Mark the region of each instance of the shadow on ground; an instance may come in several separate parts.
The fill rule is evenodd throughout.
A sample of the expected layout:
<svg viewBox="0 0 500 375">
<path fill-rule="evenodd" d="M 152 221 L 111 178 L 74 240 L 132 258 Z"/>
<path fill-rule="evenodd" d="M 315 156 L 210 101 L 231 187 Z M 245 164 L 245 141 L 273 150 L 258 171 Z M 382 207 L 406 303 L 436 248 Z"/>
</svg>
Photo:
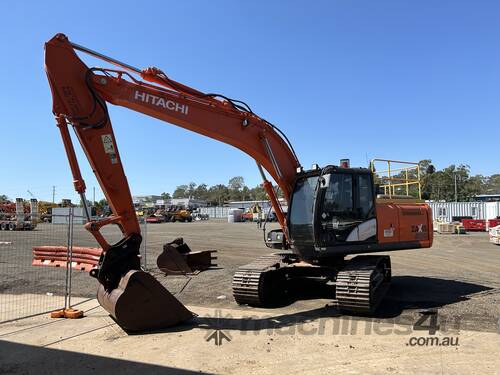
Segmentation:
<svg viewBox="0 0 500 375">
<path fill-rule="evenodd" d="M 219 309 L 215 309 L 211 316 L 197 317 L 188 323 L 156 332 L 172 332 L 189 330 L 193 328 L 200 328 L 210 330 L 233 330 L 244 331 L 275 330 L 309 322 L 318 319 L 343 317 L 348 319 L 378 322 L 387 321 L 397 324 L 414 325 L 419 318 L 421 311 L 432 310 L 451 304 L 467 300 L 470 295 L 491 290 L 491 288 L 476 284 L 459 281 L 435 278 L 411 276 L 397 276 L 393 278 L 391 287 L 382 304 L 375 314 L 371 316 L 361 315 L 345 315 L 330 304 L 323 307 L 286 314 L 274 314 L 267 308 L 262 316 L 263 309 L 251 308 L 242 312 L 243 318 L 235 318 Z M 458 329 L 463 328 L 465 322 L 468 329 L 492 331 L 496 330 L 495 322 L 476 316 L 453 317 L 452 328 Z M 308 283 L 302 285 L 295 299 L 325 299 L 332 298 L 332 289 L 322 284 L 316 285 Z"/>
<path fill-rule="evenodd" d="M 131 361 L 104 357 L 80 353 L 39 347 L 3 341 L 0 340 L 0 374 L 55 374 L 70 373 L 74 375 L 94 373 L 99 374 L 136 374 L 140 373 L 147 374 L 176 374 L 181 375 L 202 374 L 206 373 Z"/>
<path fill-rule="evenodd" d="M 491 290 L 492 288 L 477 284 L 467 282 L 429 277 L 413 276 L 397 276 L 392 279 L 391 287 L 388 292 L 376 314 L 377 317 L 394 317 L 400 315 L 404 310 L 413 309 L 433 309 L 443 307 L 447 305 L 468 300 L 474 294 Z"/>
<path fill-rule="evenodd" d="M 391 285 L 387 293 L 376 312 L 373 316 L 379 318 L 390 318 L 397 317 L 406 310 L 417 309 L 436 309 L 451 304 L 468 300 L 474 294 L 491 290 L 492 288 L 477 284 L 460 281 L 430 277 L 416 276 L 394 276 L 391 281 Z M 307 280 L 302 279 L 295 282 L 292 286 L 292 292 L 287 300 L 277 303 L 275 307 L 281 307 L 292 304 L 296 301 L 318 299 L 334 299 L 335 295 L 334 286 L 328 285 L 311 279 Z"/>
</svg>

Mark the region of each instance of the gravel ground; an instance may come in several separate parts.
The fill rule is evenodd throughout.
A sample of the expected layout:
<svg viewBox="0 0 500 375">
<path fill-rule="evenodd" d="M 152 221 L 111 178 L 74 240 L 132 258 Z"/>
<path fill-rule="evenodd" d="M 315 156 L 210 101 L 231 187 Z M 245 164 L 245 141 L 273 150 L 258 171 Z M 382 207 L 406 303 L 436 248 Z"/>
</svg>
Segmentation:
<svg viewBox="0 0 500 375">
<path fill-rule="evenodd" d="M 272 323 L 272 328 L 249 329 L 243 310 L 222 308 L 218 311 L 222 318 L 214 320 L 214 309 L 205 307 L 187 306 L 199 316 L 192 322 L 150 334 L 128 335 L 116 325 L 94 299 L 77 306 L 85 312 L 85 318 L 78 320 L 50 319 L 47 314 L 0 325 L 0 373 L 17 375 L 92 374 L 228 374 L 236 375 L 259 374 L 310 374 L 417 375 L 498 374 L 500 334 L 466 330 L 430 335 L 424 331 L 414 331 L 403 326 L 389 325 L 384 322 L 350 321 L 344 317 L 332 317 L 326 318 L 299 316 L 294 320 L 273 311 L 253 311 L 253 322 Z M 225 337 L 218 346 L 214 344 L 217 333 Z M 450 346 L 443 344 L 450 339 L 457 343 Z"/>
<path fill-rule="evenodd" d="M 376 314 L 376 319 L 412 323 L 417 320 L 422 309 L 439 308 L 440 321 L 472 330 L 495 332 L 498 328 L 498 320 L 500 316 L 500 280 L 497 275 L 500 264 L 500 247 L 488 243 L 487 233 L 472 233 L 467 235 L 457 236 L 436 235 L 433 248 L 390 252 L 393 270 L 393 283 L 383 304 Z M 226 308 L 258 312 L 262 310 L 236 306 L 231 294 L 231 278 L 238 266 L 245 264 L 257 257 L 270 252 L 263 243 L 261 231 L 252 223 L 229 224 L 221 221 L 212 220 L 203 222 L 153 224 L 147 225 L 147 263 L 152 272 L 185 304 L 214 308 Z M 7 295 L 29 293 L 63 295 L 65 273 L 63 269 L 31 266 L 31 247 L 39 245 L 66 245 L 66 225 L 41 224 L 32 232 L 0 232 L 0 261 L 0 300 Z M 190 279 L 180 276 L 165 278 L 155 268 L 155 260 L 165 242 L 170 241 L 176 237 L 183 237 L 193 250 L 218 249 L 218 268 L 200 274 Z M 325 314 L 334 310 L 328 295 L 318 295 L 317 289 L 311 288 L 316 294 L 305 294 L 302 299 L 273 311 L 280 314 Z M 95 297 L 96 281 L 83 272 L 73 271 L 73 294 L 78 297 Z M 95 242 L 82 226 L 76 225 L 74 232 L 74 246 L 96 246 Z M 116 227 L 109 227 L 104 230 L 105 235 L 111 242 L 120 239 L 120 233 Z"/>
</svg>

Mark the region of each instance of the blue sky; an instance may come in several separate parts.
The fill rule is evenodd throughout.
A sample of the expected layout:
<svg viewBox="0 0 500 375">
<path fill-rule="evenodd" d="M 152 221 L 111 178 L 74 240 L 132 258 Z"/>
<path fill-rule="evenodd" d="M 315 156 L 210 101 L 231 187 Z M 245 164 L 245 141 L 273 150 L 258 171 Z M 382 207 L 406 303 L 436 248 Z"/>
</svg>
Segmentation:
<svg viewBox="0 0 500 375">
<path fill-rule="evenodd" d="M 51 97 L 43 66 L 43 43 L 58 32 L 64 32 L 73 41 L 138 67 L 158 66 L 174 79 L 206 92 L 215 92 L 246 101 L 261 116 L 278 125 L 290 138 L 303 165 L 337 163 L 340 158 L 349 157 L 353 166 L 366 166 L 368 159 L 375 157 L 411 160 L 431 158 L 438 169 L 453 163 L 468 163 L 474 174 L 500 173 L 500 3 L 496 1 L 261 1 L 214 1 L 80 1 L 1 2 L 0 27 L 2 89 L 0 93 L 2 153 L 9 161 L 0 163 L 0 194 L 28 197 L 27 189 L 40 199 L 51 199 L 52 186 L 56 185 L 56 200 L 76 197 L 63 147 L 51 113 Z M 233 176 L 242 175 L 249 186 L 258 184 L 260 179 L 254 163 L 248 156 L 229 146 L 131 111 L 109 105 L 110 112 L 124 166 L 134 195 L 172 192 L 176 185 L 191 182 L 212 184 L 225 183 Z M 83 155 L 79 161 L 91 196 L 93 186 L 98 186 Z M 87 59 L 88 66 L 96 63 Z M 98 188 L 97 198 L 103 197 Z"/>
</svg>

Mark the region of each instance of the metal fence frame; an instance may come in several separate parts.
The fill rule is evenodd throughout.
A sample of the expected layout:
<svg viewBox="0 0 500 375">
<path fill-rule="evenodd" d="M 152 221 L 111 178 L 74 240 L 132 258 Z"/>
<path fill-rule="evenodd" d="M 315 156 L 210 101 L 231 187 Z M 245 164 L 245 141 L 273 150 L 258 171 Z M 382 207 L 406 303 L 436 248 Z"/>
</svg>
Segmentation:
<svg viewBox="0 0 500 375">
<path fill-rule="evenodd" d="M 42 314 L 67 307 L 71 307 L 72 303 L 71 299 L 75 280 L 79 281 L 76 285 L 81 292 L 82 287 L 89 296 L 95 296 L 95 284 L 91 282 L 85 282 L 88 287 L 79 285 L 81 281 L 90 276 L 83 274 L 83 271 L 75 271 L 67 265 L 73 264 L 73 254 L 72 250 L 74 246 L 98 247 L 94 238 L 82 225 L 85 221 L 84 217 L 70 209 L 66 215 L 44 215 L 51 222 L 41 222 L 32 231 L 0 231 L 0 324 L 11 321 Z M 38 266 L 32 265 L 33 257 L 33 247 L 46 245 L 55 246 L 63 246 L 67 248 L 66 267 Z M 147 222 L 140 222 L 143 241 L 140 248 L 142 268 L 146 269 L 148 259 L 147 254 L 148 238 Z M 111 244 L 121 238 L 121 232 L 117 226 L 106 226 L 102 230 Z"/>
<path fill-rule="evenodd" d="M 64 224 L 56 225 L 45 223 L 38 223 L 34 230 L 18 231 L 0 231 L 0 323 L 6 322 L 49 312 L 64 306 L 69 279 L 62 268 L 33 266 L 32 264 L 33 256 L 32 247 L 50 243 L 54 246 L 68 246 L 71 232 L 71 222 L 70 218 L 65 218 Z"/>
</svg>

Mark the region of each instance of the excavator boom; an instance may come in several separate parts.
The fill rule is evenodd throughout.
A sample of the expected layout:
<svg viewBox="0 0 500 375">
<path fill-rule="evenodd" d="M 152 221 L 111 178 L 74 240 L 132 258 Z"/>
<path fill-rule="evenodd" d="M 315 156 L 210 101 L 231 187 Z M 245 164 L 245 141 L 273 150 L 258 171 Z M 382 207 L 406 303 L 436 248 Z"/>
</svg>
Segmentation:
<svg viewBox="0 0 500 375">
<path fill-rule="evenodd" d="M 85 226 L 104 250 L 98 269 L 91 270 L 91 275 L 99 280 L 98 300 L 124 328 L 135 330 L 155 328 L 173 325 L 188 318 L 192 315 L 152 276 L 140 270 L 139 248 L 141 241 L 140 229 L 107 108 L 107 102 L 134 110 L 231 145 L 243 151 L 254 159 L 263 178 L 263 183 L 279 219 L 282 229 L 286 231 L 285 218 L 271 182 L 267 180 L 264 170 L 275 180 L 288 200 L 293 189 L 296 170 L 300 165 L 292 149 L 276 127 L 253 113 L 244 103 L 212 94 L 206 94 L 172 80 L 157 68 L 149 68 L 142 71 L 76 44 L 71 43 L 65 35 L 58 34 L 45 44 L 45 66 L 53 98 L 53 109 L 69 161 L 73 176 L 75 188 L 85 203 L 85 183 L 82 177 L 68 127 L 71 124 L 88 159 L 112 211 L 112 215 L 104 220 L 94 221 L 86 210 L 88 221 Z M 187 259 L 181 269 L 193 269 L 193 262 L 201 261 L 197 269 L 205 269 L 210 263 L 210 252 L 189 254 L 189 249 L 180 255 L 177 246 L 166 244 L 162 260 L 161 269 L 169 269 L 172 264 L 178 264 L 179 259 Z M 89 54 L 118 66 L 124 70 L 89 68 L 78 58 L 75 49 Z M 109 244 L 100 232 L 102 227 L 111 224 L 118 224 L 124 237 L 115 244 Z M 132 309 L 131 305 L 142 298 L 141 307 Z M 139 75 L 144 80 L 139 80 L 129 73 Z M 187 255 L 192 255 L 190 262 Z"/>
<path fill-rule="evenodd" d="M 72 43 L 62 34 L 58 34 L 46 44 L 45 65 L 53 96 L 53 111 L 56 116 L 70 161 L 76 190 L 83 194 L 85 187 L 70 142 L 69 135 L 65 129 L 67 121 L 72 124 L 114 214 L 124 229 L 124 234 L 138 233 L 138 224 L 134 212 L 129 188 L 126 180 L 105 102 L 125 107 L 159 119 L 231 145 L 245 152 L 257 162 L 274 207 L 278 214 L 281 226 L 285 229 L 284 216 L 275 196 L 261 169 L 266 170 L 281 189 L 288 202 L 292 191 L 297 169 L 300 165 L 291 147 L 275 127 L 235 101 L 219 99 L 217 95 L 203 93 L 171 80 L 157 68 L 149 68 L 142 71 Z M 123 71 L 87 67 L 74 52 L 76 48 L 140 74 L 142 78 L 157 85 L 137 80 L 127 72 Z M 101 238 L 97 240 L 103 245 Z"/>
</svg>

